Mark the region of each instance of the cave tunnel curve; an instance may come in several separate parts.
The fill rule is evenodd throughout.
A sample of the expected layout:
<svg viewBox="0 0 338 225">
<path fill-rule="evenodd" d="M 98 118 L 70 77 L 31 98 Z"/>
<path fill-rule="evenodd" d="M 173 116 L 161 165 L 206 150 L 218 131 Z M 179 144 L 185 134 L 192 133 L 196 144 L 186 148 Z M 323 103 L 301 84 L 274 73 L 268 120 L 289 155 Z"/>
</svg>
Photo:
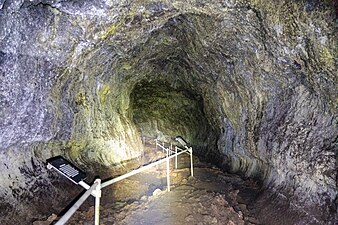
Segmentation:
<svg viewBox="0 0 338 225">
<path fill-rule="evenodd" d="M 293 125 L 308 120 L 307 114 L 301 115 L 298 119 L 295 112 L 300 111 L 303 106 L 311 111 L 315 110 L 309 101 L 302 106 L 294 101 L 307 95 L 320 105 L 322 100 L 311 94 L 313 88 L 307 88 L 312 85 L 300 78 L 299 73 L 291 60 L 289 67 L 285 67 L 274 59 L 276 52 L 268 52 L 265 48 L 271 48 L 272 43 L 262 39 L 261 32 L 256 26 L 261 26 L 256 12 L 248 8 L 239 10 L 245 15 L 257 18 L 252 24 L 242 22 L 240 17 L 235 19 L 242 27 L 244 35 L 229 26 L 221 32 L 217 28 L 222 23 L 229 22 L 202 15 L 190 14 L 183 14 L 171 19 L 160 28 L 152 32 L 148 39 L 132 50 L 129 59 L 134 68 L 128 73 L 147 74 L 136 81 L 130 95 L 131 118 L 142 135 L 156 136 L 160 133 L 167 135 L 186 135 L 195 142 L 207 140 L 196 145 L 204 146 L 200 155 L 217 164 L 222 168 L 232 172 L 241 174 L 248 178 L 253 178 L 271 190 L 280 188 L 286 196 L 295 183 L 311 177 L 311 171 L 306 171 L 296 179 L 297 175 L 295 171 L 289 172 L 289 168 L 295 168 L 293 164 L 304 163 L 310 166 L 311 159 L 304 159 L 302 163 L 295 159 L 291 159 L 286 155 L 297 149 L 277 131 L 285 129 L 289 133 L 294 133 L 293 127 L 287 125 L 291 120 Z M 203 130 L 209 132 L 200 138 L 190 134 L 201 127 L 195 125 L 189 130 L 175 134 L 176 130 L 167 127 L 171 122 L 166 118 L 169 110 L 165 112 L 160 111 L 158 105 L 162 101 L 164 105 L 175 105 L 173 98 L 177 101 L 177 91 L 182 91 L 189 96 L 194 96 L 194 102 L 196 113 L 192 118 L 201 118 L 208 123 L 202 126 Z M 322 185 L 322 179 L 318 179 L 316 188 L 312 189 L 312 183 L 299 183 L 296 185 L 307 186 L 307 190 L 314 190 Z M 319 188 L 315 198 L 323 199 L 327 192 Z M 315 133 L 320 127 L 314 126 L 309 128 L 309 132 Z M 331 184 L 327 189 L 333 197 L 334 189 Z M 161 118 L 167 121 L 159 124 L 155 118 Z M 248 41 L 242 37 L 250 34 L 252 40 Z M 333 134 L 332 128 L 327 128 L 328 136 Z M 180 94 L 179 99 L 192 100 Z M 217 38 L 212 37 L 209 33 L 217 33 Z M 295 138 L 299 141 L 304 137 L 299 136 Z M 330 122 L 330 116 L 323 119 Z M 170 118 L 181 115 L 177 113 Z M 281 90 L 281 86 L 289 88 Z M 263 54 L 257 57 L 259 51 Z M 290 135 L 290 140 L 296 137 Z M 285 158 L 289 160 L 285 165 Z M 152 103 L 150 99 L 156 99 Z"/>
<path fill-rule="evenodd" d="M 263 185 L 263 196 L 255 200 L 265 203 L 259 213 L 264 220 L 266 212 L 272 213 L 267 220 L 273 224 L 327 224 L 334 224 L 337 217 L 337 162 L 336 77 L 336 63 L 334 58 L 329 1 L 285 1 L 281 3 L 250 0 L 246 1 L 218 1 L 208 4 L 197 3 L 191 8 L 178 4 L 168 6 L 161 3 L 140 5 L 144 1 L 136 1 L 129 5 L 135 9 L 115 10 L 120 16 L 111 15 L 113 6 L 98 10 L 100 20 L 96 18 L 95 11 L 98 3 L 82 0 L 84 6 L 68 5 L 67 1 L 47 1 L 35 5 L 27 2 L 20 8 L 10 7 L 0 17 L 6 21 L 5 41 L 0 43 L 4 48 L 0 50 L 1 73 L 5 70 L 1 87 L 5 91 L 3 104 L 6 117 L 1 125 L 3 132 L 0 170 L 3 170 L 0 193 L 6 200 L 0 206 L 7 209 L 0 216 L 13 211 L 22 201 L 28 215 L 39 214 L 40 207 L 31 207 L 32 190 L 45 197 L 48 189 L 65 203 L 70 194 L 60 191 L 60 186 L 70 187 L 62 180 L 45 169 L 45 160 L 57 154 L 66 156 L 73 162 L 97 174 L 107 167 L 112 175 L 123 166 L 123 162 L 141 158 L 143 149 L 140 136 L 168 139 L 180 135 L 193 145 L 195 153 L 225 171 L 242 175 L 246 179 Z M 294 217 L 273 223 L 279 208 L 287 209 Z M 301 11 L 308 2 L 321 9 L 315 12 Z M 5 1 L 0 7 L 7 8 L 11 1 Z M 281 9 L 272 14 L 276 4 Z M 16 12 L 19 19 L 12 16 L 11 12 Z M 94 13 L 85 14 L 89 7 Z M 43 209 L 44 216 L 51 211 Z M 295 209 L 301 216 L 291 213 Z M 69 27 L 69 32 L 64 32 L 64 27 Z M 26 20 L 36 15 L 36 19 Z M 208 7 L 217 3 L 217 7 Z"/>
<path fill-rule="evenodd" d="M 212 22 L 213 18 L 205 14 L 186 13 L 170 18 L 160 27 L 152 31 L 148 38 L 143 42 L 133 47 L 128 53 L 128 57 L 119 60 L 117 68 L 123 68 L 121 72 L 124 77 L 125 88 L 128 95 L 128 117 L 136 126 L 141 135 L 173 137 L 180 135 L 184 137 L 196 148 L 196 152 L 205 156 L 217 150 L 217 139 L 221 129 L 220 120 L 214 120 L 215 102 L 210 102 L 210 90 L 214 85 L 214 75 L 204 76 L 205 70 L 195 58 L 202 54 L 198 52 L 199 47 L 204 52 L 208 52 L 207 47 L 203 45 L 200 35 L 207 35 L 210 30 L 216 29 Z M 202 27 L 209 23 L 208 30 Z M 209 99 L 207 103 L 205 98 Z"/>
</svg>

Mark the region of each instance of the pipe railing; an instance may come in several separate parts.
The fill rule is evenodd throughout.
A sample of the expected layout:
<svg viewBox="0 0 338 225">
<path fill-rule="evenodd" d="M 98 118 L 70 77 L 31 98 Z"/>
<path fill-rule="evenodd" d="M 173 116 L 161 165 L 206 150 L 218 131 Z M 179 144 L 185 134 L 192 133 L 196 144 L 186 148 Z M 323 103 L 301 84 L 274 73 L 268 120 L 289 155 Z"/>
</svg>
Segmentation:
<svg viewBox="0 0 338 225">
<path fill-rule="evenodd" d="M 56 225 L 64 225 L 77 210 L 91 194 L 95 191 L 95 225 L 99 225 L 99 210 L 101 193 L 100 186 L 101 181 L 100 179 L 96 179 L 94 182 L 94 183 L 74 204 L 55 224 Z"/>
<path fill-rule="evenodd" d="M 172 150 L 172 143 L 170 143 L 170 147 L 168 148 L 165 147 L 165 142 L 162 142 L 162 146 L 156 138 L 155 141 L 155 145 L 160 147 L 164 153 L 164 151 L 169 151 L 170 153 L 174 153 L 176 152 Z"/>
<path fill-rule="evenodd" d="M 141 167 L 137 169 L 125 174 L 107 181 L 103 182 L 101 186 L 103 188 L 117 182 L 127 178 L 155 166 L 167 161 L 167 159 L 170 159 L 176 156 L 176 155 L 172 155 L 167 157 L 166 157 L 154 162 L 147 165 Z M 183 150 L 185 151 L 178 152 L 177 155 L 183 154 L 189 150 Z"/>
<path fill-rule="evenodd" d="M 165 142 L 162 142 L 162 146 L 160 143 L 156 138 L 155 140 L 156 150 L 158 145 L 161 148 L 163 152 L 166 151 L 167 153 L 169 152 L 173 154 L 177 154 L 178 150 L 183 151 L 183 149 L 175 145 L 175 151 L 172 150 L 172 143 L 170 143 L 170 148 L 166 148 L 165 146 Z M 191 173 L 192 178 L 193 176 L 193 162 L 192 147 L 190 147 L 184 146 L 187 151 L 184 152 L 190 155 Z M 175 160 L 175 169 L 177 169 L 178 163 L 178 159 L 176 155 Z M 169 155 L 171 155 L 170 153 Z"/>
<path fill-rule="evenodd" d="M 170 148 L 165 148 L 165 143 L 159 144 L 156 138 L 156 150 L 159 145 L 163 151 L 166 151 L 166 157 L 158 160 L 149 164 L 122 175 L 103 182 L 101 183 L 101 179 L 96 179 L 91 186 L 82 181 L 79 184 L 87 190 L 71 208 L 57 221 L 55 225 L 64 225 L 89 196 L 92 195 L 95 197 L 95 225 L 99 225 L 99 216 L 100 204 L 101 192 L 102 188 L 106 187 L 129 177 L 139 173 L 164 162 L 166 162 L 167 178 L 167 191 L 170 192 L 170 159 L 175 158 L 175 167 L 177 170 L 177 156 L 186 153 L 190 155 L 191 171 L 191 176 L 193 176 L 193 166 L 192 151 L 192 147 L 186 147 L 185 145 L 186 149 L 182 149 L 176 146 L 175 147 L 175 151 L 172 150 L 172 144 L 170 144 Z"/>
</svg>

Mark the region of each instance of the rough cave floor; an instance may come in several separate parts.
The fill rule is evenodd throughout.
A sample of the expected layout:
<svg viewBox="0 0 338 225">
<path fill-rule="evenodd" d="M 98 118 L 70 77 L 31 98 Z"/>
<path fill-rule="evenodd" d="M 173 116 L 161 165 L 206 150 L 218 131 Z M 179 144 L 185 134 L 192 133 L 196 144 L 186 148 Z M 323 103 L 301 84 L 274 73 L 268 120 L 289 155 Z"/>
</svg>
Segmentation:
<svg viewBox="0 0 338 225">
<path fill-rule="evenodd" d="M 166 192 L 166 165 L 162 164 L 147 171 L 124 180 L 104 189 L 102 193 L 100 217 L 100 224 L 144 224 L 148 225 L 155 224 L 216 224 L 241 225 L 260 224 L 259 219 L 255 214 L 255 207 L 252 203 L 258 198 L 260 188 L 256 183 L 251 180 L 244 180 L 237 175 L 229 174 L 223 172 L 214 166 L 208 163 L 202 162 L 196 157 L 194 159 L 194 177 L 190 177 L 190 157 L 184 154 L 178 157 L 178 169 L 173 168 L 174 160 L 171 161 L 171 192 Z M 79 225 L 83 224 L 92 224 L 94 220 L 94 201 L 92 197 L 70 220 L 69 224 Z M 153 148 L 144 158 L 151 161 L 163 156 L 161 151 L 156 152 Z"/>
</svg>

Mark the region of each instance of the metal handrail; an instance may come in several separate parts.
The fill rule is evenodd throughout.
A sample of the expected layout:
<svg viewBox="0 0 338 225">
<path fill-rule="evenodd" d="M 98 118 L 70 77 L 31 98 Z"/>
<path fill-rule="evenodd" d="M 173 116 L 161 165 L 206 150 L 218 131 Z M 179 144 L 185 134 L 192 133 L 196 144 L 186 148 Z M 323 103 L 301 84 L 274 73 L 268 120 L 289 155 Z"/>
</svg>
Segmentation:
<svg viewBox="0 0 338 225">
<path fill-rule="evenodd" d="M 162 142 L 162 145 L 159 143 L 157 139 L 155 139 L 156 150 L 158 145 L 164 151 L 172 153 L 177 154 L 178 150 L 183 151 L 185 150 L 179 147 L 175 146 L 175 151 L 171 150 L 172 146 L 172 144 L 170 144 L 170 150 L 169 148 L 165 148 L 164 142 Z M 189 156 L 190 154 L 191 168 L 191 176 L 193 176 L 193 161 L 192 150 L 191 146 L 190 148 L 186 146 L 185 145 L 185 149 L 189 151 L 185 151 Z M 175 161 L 175 169 L 177 169 L 178 163 L 178 159 L 176 154 Z"/>
<path fill-rule="evenodd" d="M 112 184 L 127 178 L 164 162 L 166 162 L 167 176 L 167 190 L 170 191 L 170 171 L 169 160 L 175 156 L 175 168 L 177 168 L 177 156 L 181 154 L 186 153 L 190 155 L 191 163 L 191 176 L 193 176 L 193 160 L 192 149 L 191 147 L 184 149 L 178 148 L 180 147 L 175 146 L 175 151 L 165 148 L 163 142 L 163 146 L 159 145 L 166 151 L 166 157 L 154 162 L 144 166 L 120 176 L 109 180 L 102 183 L 100 179 L 95 180 L 92 186 L 87 185 L 84 181 L 80 184 L 87 190 L 73 206 L 65 213 L 55 225 L 64 225 L 89 196 L 92 195 L 95 197 L 95 225 L 99 225 L 99 212 L 101 193 L 102 188 L 106 187 Z M 156 138 L 156 148 L 158 143 Z M 169 152 L 174 154 L 169 156 Z"/>
<path fill-rule="evenodd" d="M 101 188 L 103 188 L 129 177 L 146 170 L 152 167 L 162 163 L 166 161 L 168 159 L 170 159 L 176 156 L 176 154 L 161 159 L 152 163 L 137 169 L 125 174 L 107 181 L 106 181 L 101 184 Z M 185 151 L 178 152 L 177 155 L 179 155 L 188 151 L 189 150 L 183 150 Z"/>
<path fill-rule="evenodd" d="M 97 188 L 100 184 L 100 180 L 98 178 L 91 187 L 81 196 L 67 212 L 57 221 L 55 225 L 64 225 L 77 210 L 92 193 L 93 191 L 97 189 Z M 96 199 L 99 198 L 98 194 L 96 194 Z M 99 223 L 94 223 L 97 224 Z"/>
<path fill-rule="evenodd" d="M 165 148 L 165 146 L 158 143 L 155 144 L 163 149 L 161 150 L 169 151 L 170 153 L 174 153 L 176 152 L 168 148 Z"/>
</svg>

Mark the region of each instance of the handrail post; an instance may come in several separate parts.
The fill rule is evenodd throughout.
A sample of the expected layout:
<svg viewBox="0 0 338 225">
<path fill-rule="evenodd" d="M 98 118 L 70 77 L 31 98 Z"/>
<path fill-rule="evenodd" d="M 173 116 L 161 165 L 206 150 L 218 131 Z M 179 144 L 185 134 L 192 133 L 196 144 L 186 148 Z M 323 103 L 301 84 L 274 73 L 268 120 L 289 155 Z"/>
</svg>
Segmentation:
<svg viewBox="0 0 338 225">
<path fill-rule="evenodd" d="M 163 154 L 165 149 L 165 144 L 166 143 L 162 142 L 163 148 L 162 147 Z"/>
<path fill-rule="evenodd" d="M 191 170 L 191 177 L 193 177 L 193 152 L 192 147 L 189 148 L 190 156 Z"/>
<path fill-rule="evenodd" d="M 167 191 L 170 192 L 170 173 L 169 169 L 170 171 L 169 158 L 169 151 L 167 151 L 167 156 L 166 154 L 167 159 L 166 163 L 167 171 Z"/>
<path fill-rule="evenodd" d="M 177 169 L 178 160 L 177 153 L 177 146 L 175 146 L 175 156 L 176 154 L 175 159 L 175 169 Z"/>
<path fill-rule="evenodd" d="M 95 183 L 97 183 L 97 185 L 95 191 L 95 225 L 99 225 L 100 210 L 100 206 L 101 190 L 101 179 L 97 179 L 96 178 Z"/>
</svg>

